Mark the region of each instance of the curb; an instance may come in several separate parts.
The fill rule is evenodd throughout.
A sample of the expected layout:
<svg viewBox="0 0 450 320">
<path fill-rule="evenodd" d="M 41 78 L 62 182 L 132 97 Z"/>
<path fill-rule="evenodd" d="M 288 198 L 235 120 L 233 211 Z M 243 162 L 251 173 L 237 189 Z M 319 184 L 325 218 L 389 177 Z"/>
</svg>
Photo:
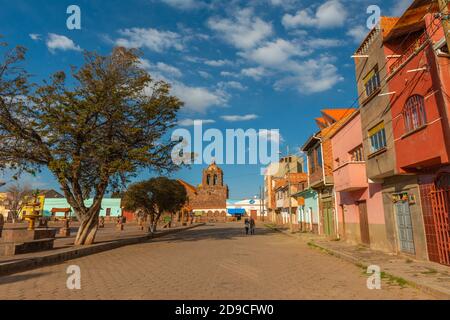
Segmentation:
<svg viewBox="0 0 450 320">
<path fill-rule="evenodd" d="M 385 272 L 383 273 L 389 277 L 402 278 L 408 285 L 412 287 L 420 290 L 425 293 L 435 296 L 437 298 L 448 300 L 450 299 L 450 294 L 434 288 L 414 281 L 409 279 L 405 279 L 404 276 L 397 275 L 389 272 Z M 344 260 L 364 269 L 367 269 L 369 266 L 362 260 L 351 255 L 344 253 L 322 246 L 318 244 L 313 240 L 306 243 L 311 246 L 324 251 L 329 254 L 338 258 Z M 274 230 L 284 235 L 295 238 L 300 239 L 299 237 L 294 234 L 287 233 L 275 227 L 270 226 L 266 225 L 267 228 Z"/>
<path fill-rule="evenodd" d="M 85 247 L 74 248 L 68 251 L 51 254 L 42 257 L 30 258 L 19 261 L 6 262 L 6 263 L 0 265 L 0 276 L 10 275 L 16 273 L 27 271 L 49 265 L 58 264 L 70 260 L 86 256 L 111 250 L 130 245 L 138 244 L 153 239 L 184 231 L 205 225 L 203 222 L 195 225 L 177 229 L 168 230 L 152 235 L 151 234 L 137 237 L 119 240 L 114 240 L 110 242 L 95 244 Z"/>
</svg>

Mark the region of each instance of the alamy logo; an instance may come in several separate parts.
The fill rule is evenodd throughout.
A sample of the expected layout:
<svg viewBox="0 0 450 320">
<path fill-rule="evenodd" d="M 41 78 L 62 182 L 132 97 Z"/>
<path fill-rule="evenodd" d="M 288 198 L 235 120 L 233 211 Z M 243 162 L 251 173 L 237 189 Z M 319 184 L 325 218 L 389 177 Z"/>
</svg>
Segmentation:
<svg viewBox="0 0 450 320">
<path fill-rule="evenodd" d="M 80 290 L 81 288 L 81 270 L 79 266 L 75 265 L 71 265 L 67 268 L 66 273 L 70 275 L 69 276 L 66 281 L 66 285 L 69 290 Z"/>
<path fill-rule="evenodd" d="M 70 30 L 81 30 L 81 10 L 79 6 L 75 5 L 69 5 L 67 9 L 66 13 L 70 15 L 67 19 L 66 24 L 67 28 Z"/>
<path fill-rule="evenodd" d="M 203 131 L 202 121 L 194 121 L 193 136 L 189 130 L 181 128 L 176 130 L 172 133 L 171 140 L 178 143 L 173 149 L 171 154 L 173 162 L 177 165 L 188 164 L 208 164 L 214 161 L 218 164 L 239 165 L 245 164 L 267 166 L 272 163 L 278 163 L 280 156 L 280 134 L 278 129 L 266 130 L 268 129 L 249 129 L 245 130 L 241 129 L 226 129 L 224 134 L 221 130 L 211 128 Z M 267 174 L 267 169 L 263 169 L 260 173 Z"/>
<path fill-rule="evenodd" d="M 371 30 L 375 27 L 377 26 L 380 21 L 381 17 L 381 10 L 379 6 L 375 5 L 370 5 L 367 9 L 367 14 L 370 14 L 369 19 L 368 17 L 367 22 L 366 24 L 368 29 Z"/>
<path fill-rule="evenodd" d="M 375 265 L 370 265 L 367 270 L 367 274 L 372 274 L 368 277 L 367 282 L 367 288 L 370 290 L 375 290 L 373 289 L 380 290 L 381 288 L 381 269 L 379 266 Z"/>
</svg>

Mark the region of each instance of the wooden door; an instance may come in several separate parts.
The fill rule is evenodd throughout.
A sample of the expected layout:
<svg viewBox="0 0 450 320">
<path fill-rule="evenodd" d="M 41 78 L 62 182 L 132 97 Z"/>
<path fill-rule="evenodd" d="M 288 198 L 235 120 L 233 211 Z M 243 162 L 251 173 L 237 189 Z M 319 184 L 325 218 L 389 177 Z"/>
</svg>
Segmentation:
<svg viewBox="0 0 450 320">
<path fill-rule="evenodd" d="M 325 201 L 327 202 L 323 202 L 323 208 L 324 228 L 324 233 L 329 236 L 333 236 L 335 232 L 334 231 L 334 221 L 332 203 L 331 201 Z"/>
<path fill-rule="evenodd" d="M 369 226 L 367 210 L 367 204 L 364 200 L 364 202 L 360 202 L 358 203 L 359 213 L 360 231 L 361 237 L 361 241 L 363 244 L 370 245 L 370 239 Z"/>
</svg>

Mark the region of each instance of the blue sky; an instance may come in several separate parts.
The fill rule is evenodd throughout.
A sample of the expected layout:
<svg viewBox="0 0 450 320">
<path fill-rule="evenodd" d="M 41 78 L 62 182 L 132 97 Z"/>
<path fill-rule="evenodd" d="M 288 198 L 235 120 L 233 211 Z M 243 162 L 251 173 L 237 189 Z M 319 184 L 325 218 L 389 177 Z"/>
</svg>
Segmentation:
<svg viewBox="0 0 450 320">
<path fill-rule="evenodd" d="M 47 0 L 0 0 L 0 33 L 10 45 L 22 45 L 28 48 L 26 67 L 37 82 L 60 70 L 67 70 L 70 65 L 81 66 L 83 49 L 107 54 L 116 45 L 140 48 L 144 54 L 142 64 L 156 78 L 172 83 L 174 93 L 186 103 L 179 115 L 180 125 L 188 128 L 193 119 L 205 120 L 205 128 L 230 129 L 238 128 L 279 129 L 282 139 L 282 149 L 296 150 L 317 129 L 313 119 L 318 116 L 321 108 L 350 107 L 356 98 L 353 61 L 350 57 L 368 30 L 365 23 L 369 16 L 366 12 L 369 5 L 379 5 L 382 15 L 398 15 L 412 0 L 389 1 L 359 0 L 331 0 L 309 1 L 304 0 L 214 1 L 182 0 L 87 0 L 83 1 Z M 263 182 L 258 165 L 224 165 L 225 181 L 229 185 L 231 198 L 253 197 Z M 44 170 L 38 177 L 22 177 L 35 187 L 59 189 L 50 173 Z M 66 8 L 73 3 L 81 8 L 81 30 L 68 30 Z M 200 183 L 202 166 L 196 165 L 188 169 L 184 169 L 172 175 L 196 185 Z M 148 177 L 151 173 L 143 172 L 139 179 Z M 9 180 L 8 174 L 0 179 Z"/>
</svg>

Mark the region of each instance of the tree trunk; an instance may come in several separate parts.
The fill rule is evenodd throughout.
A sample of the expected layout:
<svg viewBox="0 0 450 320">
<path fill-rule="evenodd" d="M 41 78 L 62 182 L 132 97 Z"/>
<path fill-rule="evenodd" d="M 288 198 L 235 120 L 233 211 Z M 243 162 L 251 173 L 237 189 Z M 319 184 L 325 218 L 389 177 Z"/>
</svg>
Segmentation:
<svg viewBox="0 0 450 320">
<path fill-rule="evenodd" d="M 81 220 L 81 224 L 78 231 L 74 244 L 77 245 L 90 245 L 94 243 L 95 237 L 97 232 L 99 219 L 98 214 L 99 216 L 99 211 L 97 212 L 91 212 L 86 216 L 82 215 L 87 218 Z"/>
</svg>

